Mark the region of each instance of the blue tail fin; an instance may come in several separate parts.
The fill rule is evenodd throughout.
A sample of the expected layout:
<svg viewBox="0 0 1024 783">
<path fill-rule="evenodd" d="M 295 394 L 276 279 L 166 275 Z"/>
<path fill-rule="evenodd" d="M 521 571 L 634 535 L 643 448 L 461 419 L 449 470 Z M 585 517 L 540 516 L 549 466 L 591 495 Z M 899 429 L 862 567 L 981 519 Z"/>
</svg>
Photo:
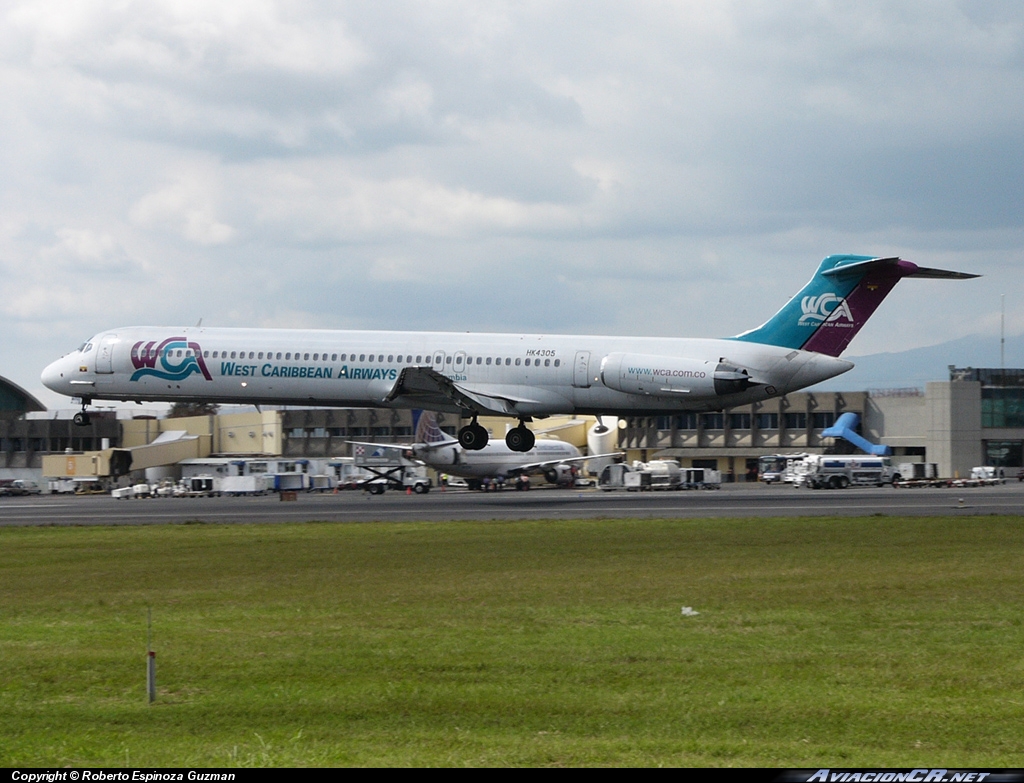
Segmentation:
<svg viewBox="0 0 1024 783">
<path fill-rule="evenodd" d="M 817 352 L 838 357 L 900 279 L 907 277 L 967 279 L 978 275 L 924 268 L 895 257 L 885 258 L 851 255 L 833 255 L 824 259 L 809 283 L 777 313 L 762 326 L 739 335 L 733 339 Z"/>
</svg>

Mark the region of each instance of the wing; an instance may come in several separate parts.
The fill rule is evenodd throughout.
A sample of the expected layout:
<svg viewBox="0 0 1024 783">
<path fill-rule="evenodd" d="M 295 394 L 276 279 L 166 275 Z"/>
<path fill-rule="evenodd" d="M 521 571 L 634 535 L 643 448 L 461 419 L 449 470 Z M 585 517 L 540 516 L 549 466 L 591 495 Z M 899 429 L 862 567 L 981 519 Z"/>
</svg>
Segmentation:
<svg viewBox="0 0 1024 783">
<path fill-rule="evenodd" d="M 494 414 L 510 416 L 519 415 L 516 406 L 523 403 L 536 404 L 540 401 L 524 398 L 484 393 L 456 383 L 429 367 L 406 367 L 401 371 L 397 380 L 391 390 L 383 400 L 390 403 L 400 398 L 416 407 L 428 408 L 454 405 L 459 408 L 479 414 Z"/>
<path fill-rule="evenodd" d="M 415 450 L 422 451 L 445 447 L 458 446 L 458 442 L 454 440 L 441 441 L 433 443 L 421 443 L 411 444 L 362 442 L 353 440 L 347 440 L 344 442 L 354 445 L 360 445 L 368 447 L 379 448 L 398 449 L 406 451 L 411 451 Z"/>
<path fill-rule="evenodd" d="M 623 455 L 623 451 L 611 453 L 565 458 L 524 464 L 511 469 L 507 472 L 526 472 L 541 471 L 548 467 L 553 467 L 557 465 L 578 462 L 584 462 L 590 460 L 611 457 L 619 457 Z"/>
</svg>

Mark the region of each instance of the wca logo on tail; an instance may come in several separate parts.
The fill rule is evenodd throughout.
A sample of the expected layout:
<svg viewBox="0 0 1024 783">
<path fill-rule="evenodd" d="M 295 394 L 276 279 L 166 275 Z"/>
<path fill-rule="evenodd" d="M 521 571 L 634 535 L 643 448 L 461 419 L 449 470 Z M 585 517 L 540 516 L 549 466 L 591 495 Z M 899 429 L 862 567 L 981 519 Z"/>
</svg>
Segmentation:
<svg viewBox="0 0 1024 783">
<path fill-rule="evenodd" d="M 803 326 L 812 325 L 819 325 L 823 323 L 832 323 L 845 318 L 851 325 L 854 320 L 846 300 L 833 293 L 827 293 L 816 296 L 804 296 L 801 301 L 802 315 L 799 320 L 799 325 Z"/>
<path fill-rule="evenodd" d="M 206 380 L 213 380 L 203 360 L 202 351 L 198 343 L 190 342 L 184 337 L 173 337 L 164 340 L 157 346 L 154 340 L 147 343 L 137 342 L 131 349 L 131 361 L 136 370 L 130 380 L 135 381 L 149 375 L 167 381 L 181 381 L 193 374 L 202 374 Z M 183 355 L 178 363 L 174 362 L 174 353 L 180 349 Z M 158 359 L 162 369 L 156 369 Z"/>
</svg>

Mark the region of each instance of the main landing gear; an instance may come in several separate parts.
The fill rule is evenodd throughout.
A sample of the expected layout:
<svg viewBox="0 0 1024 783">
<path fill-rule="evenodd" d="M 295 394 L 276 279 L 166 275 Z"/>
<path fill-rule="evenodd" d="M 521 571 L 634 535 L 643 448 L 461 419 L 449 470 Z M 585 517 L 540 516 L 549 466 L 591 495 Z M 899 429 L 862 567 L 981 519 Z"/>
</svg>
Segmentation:
<svg viewBox="0 0 1024 783">
<path fill-rule="evenodd" d="M 518 452 L 528 452 L 535 446 L 535 437 L 532 431 L 527 428 L 522 420 L 521 420 L 518 426 L 509 430 L 505 439 L 506 444 L 510 450 Z"/>
<path fill-rule="evenodd" d="M 458 440 L 461 446 L 468 450 L 474 451 L 483 449 L 487 444 L 489 437 L 486 429 L 478 423 L 475 416 L 471 423 L 460 429 L 458 433 Z"/>
</svg>

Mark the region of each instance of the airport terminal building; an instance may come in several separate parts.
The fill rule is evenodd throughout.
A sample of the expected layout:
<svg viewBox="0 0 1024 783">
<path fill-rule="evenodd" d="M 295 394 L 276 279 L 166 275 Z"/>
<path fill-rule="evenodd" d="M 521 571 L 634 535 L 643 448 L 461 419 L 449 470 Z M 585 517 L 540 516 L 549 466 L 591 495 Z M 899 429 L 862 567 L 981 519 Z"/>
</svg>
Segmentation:
<svg viewBox="0 0 1024 783">
<path fill-rule="evenodd" d="M 781 453 L 850 453 L 856 450 L 845 441 L 821 435 L 845 412 L 860 416 L 859 433 L 872 442 L 891 446 L 896 460 L 935 462 L 941 476 L 967 476 L 975 465 L 991 465 L 1018 468 L 1024 466 L 1024 369 L 950 368 L 948 380 L 929 382 L 923 391 L 917 388 L 845 392 L 805 391 L 722 412 L 627 418 L 619 423 L 619 445 L 628 460 L 677 459 L 683 467 L 705 467 L 720 470 L 725 481 L 756 480 L 758 457 Z M 51 416 L 31 394 L 0 378 L 0 478 L 42 478 L 42 456 L 49 454 L 82 454 L 147 445 L 175 431 L 184 435 L 164 450 L 180 459 L 214 456 L 280 456 L 299 460 L 350 456 L 352 440 L 386 443 L 409 443 L 413 434 L 412 413 L 404 410 L 328 409 L 269 410 L 172 419 L 116 419 L 114 412 L 94 412 L 90 426 L 77 428 L 68 418 Z M 534 421 L 535 430 L 555 428 L 554 435 L 581 447 L 586 446 L 587 419 L 551 420 Z M 494 418 L 485 422 L 493 438 L 502 438 L 507 420 Z M 441 415 L 438 423 L 452 434 L 462 425 L 457 416 Z"/>
<path fill-rule="evenodd" d="M 801 392 L 725 412 L 628 419 L 619 440 L 630 459 L 675 458 L 684 466 L 716 468 L 737 482 L 755 476 L 759 456 L 792 452 L 839 453 L 855 451 L 847 443 L 820 434 L 845 412 L 860 415 L 859 433 L 872 442 L 891 446 L 895 460 L 936 462 L 940 476 L 967 476 L 975 465 L 991 465 L 1018 468 L 1024 466 L 1024 370 L 979 369 L 950 367 L 950 380 L 927 383 L 925 389 L 893 389 L 862 392 Z"/>
</svg>

